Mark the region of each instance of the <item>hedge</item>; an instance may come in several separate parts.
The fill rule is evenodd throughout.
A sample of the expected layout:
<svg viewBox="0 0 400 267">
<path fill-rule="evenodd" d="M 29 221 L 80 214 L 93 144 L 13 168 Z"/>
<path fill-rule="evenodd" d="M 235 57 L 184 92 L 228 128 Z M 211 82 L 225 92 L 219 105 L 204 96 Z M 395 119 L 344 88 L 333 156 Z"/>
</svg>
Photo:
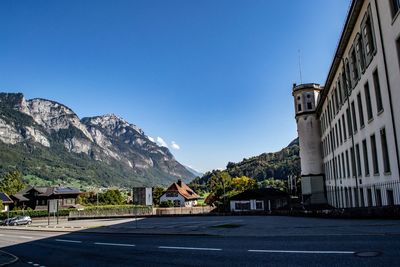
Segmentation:
<svg viewBox="0 0 400 267">
<path fill-rule="evenodd" d="M 3 219 L 7 218 L 9 215 L 10 219 L 12 217 L 23 215 L 29 216 L 33 218 L 34 217 L 47 217 L 48 215 L 48 211 L 46 210 L 15 210 L 17 211 L 13 211 L 0 213 L 0 218 Z M 68 216 L 70 211 L 75 210 L 73 209 L 61 209 L 58 214 L 60 215 L 58 216 Z"/>
</svg>

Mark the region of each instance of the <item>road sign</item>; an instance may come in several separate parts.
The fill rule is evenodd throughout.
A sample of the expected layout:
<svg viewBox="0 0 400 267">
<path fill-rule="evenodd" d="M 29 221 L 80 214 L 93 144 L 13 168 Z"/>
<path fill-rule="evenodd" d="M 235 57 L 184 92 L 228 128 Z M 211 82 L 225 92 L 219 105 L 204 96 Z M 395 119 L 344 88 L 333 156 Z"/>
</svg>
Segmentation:
<svg viewBox="0 0 400 267">
<path fill-rule="evenodd" d="M 58 200 L 54 199 L 50 200 L 49 199 L 49 204 L 48 209 L 49 207 L 49 213 L 56 213 L 58 210 Z"/>
</svg>

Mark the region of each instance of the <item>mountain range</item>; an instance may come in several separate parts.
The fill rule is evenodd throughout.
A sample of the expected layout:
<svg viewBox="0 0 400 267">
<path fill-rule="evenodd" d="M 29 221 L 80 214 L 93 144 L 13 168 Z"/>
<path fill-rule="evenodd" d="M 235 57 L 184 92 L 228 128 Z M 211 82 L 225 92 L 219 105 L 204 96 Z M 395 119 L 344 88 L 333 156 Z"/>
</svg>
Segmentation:
<svg viewBox="0 0 400 267">
<path fill-rule="evenodd" d="M 167 147 L 161 146 L 151 140 L 140 128 L 113 114 L 84 118 L 80 119 L 71 109 L 64 105 L 54 101 L 39 98 L 28 100 L 20 93 L 0 93 L 0 173 L 16 169 L 27 175 L 50 181 L 57 181 L 68 182 L 74 180 L 82 183 L 106 186 L 144 186 L 167 185 L 179 178 L 188 183 L 195 175 L 176 160 Z"/>
</svg>

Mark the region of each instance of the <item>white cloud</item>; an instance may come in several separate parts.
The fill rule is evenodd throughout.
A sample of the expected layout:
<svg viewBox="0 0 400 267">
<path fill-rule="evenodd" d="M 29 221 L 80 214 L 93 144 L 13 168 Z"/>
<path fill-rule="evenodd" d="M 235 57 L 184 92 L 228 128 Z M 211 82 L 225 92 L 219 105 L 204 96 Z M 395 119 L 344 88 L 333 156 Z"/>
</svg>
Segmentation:
<svg viewBox="0 0 400 267">
<path fill-rule="evenodd" d="M 171 142 L 171 147 L 176 150 L 179 150 L 180 148 L 180 146 L 174 141 Z"/>
<path fill-rule="evenodd" d="M 151 142 L 155 142 L 155 139 L 153 137 L 147 136 L 147 137 Z"/>
<path fill-rule="evenodd" d="M 157 143 L 159 146 L 168 147 L 167 143 L 160 137 L 157 137 Z"/>
</svg>

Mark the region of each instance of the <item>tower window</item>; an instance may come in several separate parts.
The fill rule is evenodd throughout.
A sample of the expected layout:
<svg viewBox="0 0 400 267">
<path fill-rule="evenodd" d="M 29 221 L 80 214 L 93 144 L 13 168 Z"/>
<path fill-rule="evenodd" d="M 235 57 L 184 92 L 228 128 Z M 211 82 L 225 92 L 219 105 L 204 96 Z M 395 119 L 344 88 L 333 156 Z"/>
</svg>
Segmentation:
<svg viewBox="0 0 400 267">
<path fill-rule="evenodd" d="M 300 105 L 299 103 L 297 107 L 298 111 L 298 112 L 302 111 L 301 103 Z"/>
<path fill-rule="evenodd" d="M 310 109 L 308 110 L 312 109 L 312 103 L 311 102 L 307 102 L 307 109 Z"/>
</svg>

